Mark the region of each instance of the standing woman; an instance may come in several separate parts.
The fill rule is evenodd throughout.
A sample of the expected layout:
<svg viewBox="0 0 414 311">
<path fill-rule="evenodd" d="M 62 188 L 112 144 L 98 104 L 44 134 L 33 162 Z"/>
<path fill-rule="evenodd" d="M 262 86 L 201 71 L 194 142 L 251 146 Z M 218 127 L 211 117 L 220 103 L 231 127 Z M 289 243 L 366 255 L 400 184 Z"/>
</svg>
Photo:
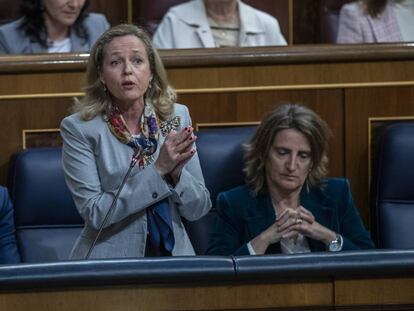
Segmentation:
<svg viewBox="0 0 414 311">
<path fill-rule="evenodd" d="M 337 43 L 370 43 L 393 42 L 414 42 L 414 0 L 362 0 L 343 5 L 340 14 Z"/>
<path fill-rule="evenodd" d="M 374 248 L 374 246 L 354 204 L 347 178 L 325 178 L 327 170 L 327 152 L 329 129 L 326 123 L 316 114 L 304 106 L 285 104 L 275 109 L 262 121 L 250 143 L 246 147 L 245 161 L 246 185 L 219 194 L 217 201 L 217 217 L 208 253 L 216 255 L 249 255 L 275 253 L 304 253 L 314 251 L 336 251 Z"/>
<path fill-rule="evenodd" d="M 206 189 L 194 143 L 197 138 L 194 134 L 188 110 L 185 106 L 175 103 L 176 95 L 168 83 L 164 68 L 157 52 L 152 46 L 149 38 L 143 30 L 133 25 L 123 24 L 114 27 L 103 34 L 92 48 L 86 74 L 86 94 L 75 106 L 76 113 L 62 120 L 61 129 L 63 140 L 63 165 L 66 180 L 85 225 L 71 253 L 71 259 L 84 259 L 91 250 L 91 258 L 121 258 L 147 256 L 194 255 L 194 251 L 181 219 L 195 220 L 207 213 L 211 206 L 208 189 Z M 120 194 L 115 207 L 93 249 L 92 244 L 96 238 L 129 166 L 135 159 L 139 163 L 133 169 Z"/>
<path fill-rule="evenodd" d="M 95 13 L 86 13 L 85 11 L 89 4 L 89 0 L 21 0 L 20 12 L 22 17 L 15 21 L 4 25 L 0 27 L 0 54 L 20 54 L 64 52 L 89 52 L 93 44 L 102 33 L 109 28 L 109 24 L 104 15 Z"/>
</svg>

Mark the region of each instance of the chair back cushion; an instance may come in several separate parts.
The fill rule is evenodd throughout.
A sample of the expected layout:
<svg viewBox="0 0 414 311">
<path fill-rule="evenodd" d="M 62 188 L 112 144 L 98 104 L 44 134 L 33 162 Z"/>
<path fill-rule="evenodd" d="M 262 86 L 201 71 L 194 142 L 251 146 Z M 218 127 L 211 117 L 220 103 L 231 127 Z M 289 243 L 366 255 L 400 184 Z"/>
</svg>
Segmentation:
<svg viewBox="0 0 414 311">
<path fill-rule="evenodd" d="M 210 235 L 216 214 L 215 207 L 216 198 L 219 192 L 225 191 L 244 183 L 243 164 L 243 154 L 242 145 L 248 142 L 255 132 L 256 125 L 247 126 L 214 127 L 203 129 L 197 132 L 197 150 L 206 186 L 209 191 L 213 206 L 212 210 L 206 215 L 200 219 L 193 222 L 183 220 L 197 255 L 204 255 L 209 245 Z"/>
<path fill-rule="evenodd" d="M 414 122 L 401 122 L 387 126 L 383 133 L 378 161 L 377 174 L 377 179 L 375 183 L 373 199 L 373 223 L 375 230 L 374 234 L 377 238 L 377 245 L 382 248 L 390 248 L 403 249 L 414 248 L 414 181 Z"/>
<path fill-rule="evenodd" d="M 338 32 L 339 18 L 341 7 L 345 4 L 356 0 L 322 0 L 320 6 L 320 43 L 336 43 L 337 34 Z"/>
<path fill-rule="evenodd" d="M 61 159 L 61 147 L 57 148 L 36 148 L 24 150 L 18 153 L 14 157 L 9 179 L 11 196 L 14 204 L 17 238 L 23 262 L 41 262 L 68 259 L 70 251 L 83 226 L 83 221 L 77 211 L 70 192 L 65 183 Z"/>
<path fill-rule="evenodd" d="M 0 0 L 0 25 L 8 23 L 13 21 L 19 18 L 20 14 L 19 12 L 20 2 L 19 0 Z"/>
<path fill-rule="evenodd" d="M 155 33 L 156 29 L 161 21 L 163 17 L 171 6 L 173 6 L 189 1 L 187 0 L 153 0 L 149 1 L 138 1 L 134 6 L 134 12 L 135 20 L 134 22 L 146 29 L 151 36 Z"/>
</svg>

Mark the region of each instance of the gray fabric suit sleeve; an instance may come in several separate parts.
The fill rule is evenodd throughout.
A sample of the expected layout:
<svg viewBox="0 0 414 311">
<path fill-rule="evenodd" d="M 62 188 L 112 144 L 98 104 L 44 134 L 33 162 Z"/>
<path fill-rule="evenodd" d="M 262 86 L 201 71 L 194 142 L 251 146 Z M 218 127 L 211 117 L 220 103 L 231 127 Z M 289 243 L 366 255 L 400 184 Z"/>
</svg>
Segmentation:
<svg viewBox="0 0 414 311">
<path fill-rule="evenodd" d="M 203 216 L 210 210 L 211 206 L 210 194 L 205 185 L 203 175 L 202 173 L 198 156 L 196 152 L 189 162 L 183 168 L 179 181 L 173 190 L 174 194 L 173 199 L 176 203 L 175 205 L 179 211 L 180 215 L 191 221 L 196 220 Z M 184 116 L 181 122 L 181 127 L 192 125 L 192 122 L 187 107 L 184 106 Z"/>
<path fill-rule="evenodd" d="M 117 172 L 116 181 L 111 189 L 104 191 L 100 181 L 102 177 L 99 173 L 96 159 L 92 147 L 76 124 L 69 119 L 65 119 L 61 125 L 61 134 L 64 141 L 62 158 L 64 171 L 67 184 L 73 195 L 76 206 L 86 223 L 96 229 L 100 227 L 106 214 L 109 209 L 121 182 L 128 168 L 128 163 L 125 164 L 124 172 Z M 130 176 L 127 180 L 118 200 L 111 218 L 106 225 L 106 227 L 118 222 L 133 214 L 139 212 L 158 201 L 173 194 L 167 184 L 159 174 L 153 165 L 150 165 L 141 171 L 138 167 L 134 167 Z"/>
</svg>

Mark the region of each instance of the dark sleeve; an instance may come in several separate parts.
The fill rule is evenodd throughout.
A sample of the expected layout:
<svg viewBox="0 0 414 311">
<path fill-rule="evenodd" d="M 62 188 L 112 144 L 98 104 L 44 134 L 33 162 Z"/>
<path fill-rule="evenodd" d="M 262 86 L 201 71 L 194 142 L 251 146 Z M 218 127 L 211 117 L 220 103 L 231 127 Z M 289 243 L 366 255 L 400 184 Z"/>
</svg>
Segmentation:
<svg viewBox="0 0 414 311">
<path fill-rule="evenodd" d="M 338 212 L 339 222 L 339 232 L 343 238 L 343 246 L 342 250 L 346 250 L 369 249 L 376 248 L 369 234 L 364 225 L 357 209 L 353 201 L 349 183 L 345 178 L 342 193 L 343 203 L 341 204 Z"/>
<path fill-rule="evenodd" d="M 13 207 L 6 188 L 1 188 L 0 191 L 0 250 L 0 264 L 8 264 L 17 263 L 21 262 L 20 256 L 18 251 L 16 238 L 15 233 L 14 216 Z"/>
<path fill-rule="evenodd" d="M 216 209 L 217 207 L 217 214 L 214 225 L 207 254 L 212 255 L 220 255 L 224 256 L 233 255 L 249 255 L 247 244 L 243 240 L 244 231 L 243 227 L 243 223 L 234 210 L 234 206 L 225 193 L 220 193 L 217 198 Z"/>
</svg>

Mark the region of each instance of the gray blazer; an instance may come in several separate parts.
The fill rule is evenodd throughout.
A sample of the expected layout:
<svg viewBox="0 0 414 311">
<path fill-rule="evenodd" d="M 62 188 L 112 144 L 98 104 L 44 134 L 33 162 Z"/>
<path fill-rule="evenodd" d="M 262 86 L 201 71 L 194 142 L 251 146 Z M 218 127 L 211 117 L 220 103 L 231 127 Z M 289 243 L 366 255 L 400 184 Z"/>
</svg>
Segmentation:
<svg viewBox="0 0 414 311">
<path fill-rule="evenodd" d="M 210 195 L 205 186 L 198 158 L 197 152 L 183 169 L 180 180 L 172 190 L 152 164 L 143 169 L 135 166 L 120 195 L 115 209 L 98 242 L 92 252 L 90 258 L 123 258 L 144 256 L 147 233 L 147 225 L 146 208 L 167 197 L 171 206 L 175 244 L 172 255 L 194 255 L 194 250 L 181 220 L 181 216 L 191 221 L 198 219 L 207 213 L 211 207 Z M 89 121 L 81 121 L 78 114 L 74 114 L 61 121 L 61 132 L 63 139 L 63 165 L 66 182 L 73 196 L 77 209 L 85 222 L 85 226 L 75 244 L 70 257 L 74 259 L 81 259 L 85 257 L 90 246 L 95 237 L 100 226 L 128 169 L 133 152 L 132 148 L 120 142 L 110 131 L 101 114 Z M 180 129 L 192 123 L 187 109 L 184 105 L 176 104 L 174 114 L 180 117 Z M 160 134 L 160 146 L 165 138 Z M 159 147 L 154 157 L 158 158 Z"/>
<path fill-rule="evenodd" d="M 391 42 L 400 42 L 404 41 L 402 36 L 394 9 L 394 5 L 392 1 L 389 0 L 384 10 L 378 17 L 374 18 L 365 12 L 362 2 L 358 1 L 347 4 L 342 7 L 340 14 L 339 25 L 338 30 L 337 43 L 368 43 Z"/>
<path fill-rule="evenodd" d="M 21 54 L 44 53 L 48 53 L 47 48 L 44 47 L 37 42 L 31 40 L 19 27 L 21 25 L 23 17 L 5 25 L 0 26 L 0 54 Z M 110 26 L 104 15 L 90 12 L 83 22 L 89 37 L 87 41 L 77 36 L 75 32 L 71 31 L 70 36 L 72 47 L 72 52 L 88 52 L 94 43 L 104 31 L 106 31 Z"/>
</svg>

